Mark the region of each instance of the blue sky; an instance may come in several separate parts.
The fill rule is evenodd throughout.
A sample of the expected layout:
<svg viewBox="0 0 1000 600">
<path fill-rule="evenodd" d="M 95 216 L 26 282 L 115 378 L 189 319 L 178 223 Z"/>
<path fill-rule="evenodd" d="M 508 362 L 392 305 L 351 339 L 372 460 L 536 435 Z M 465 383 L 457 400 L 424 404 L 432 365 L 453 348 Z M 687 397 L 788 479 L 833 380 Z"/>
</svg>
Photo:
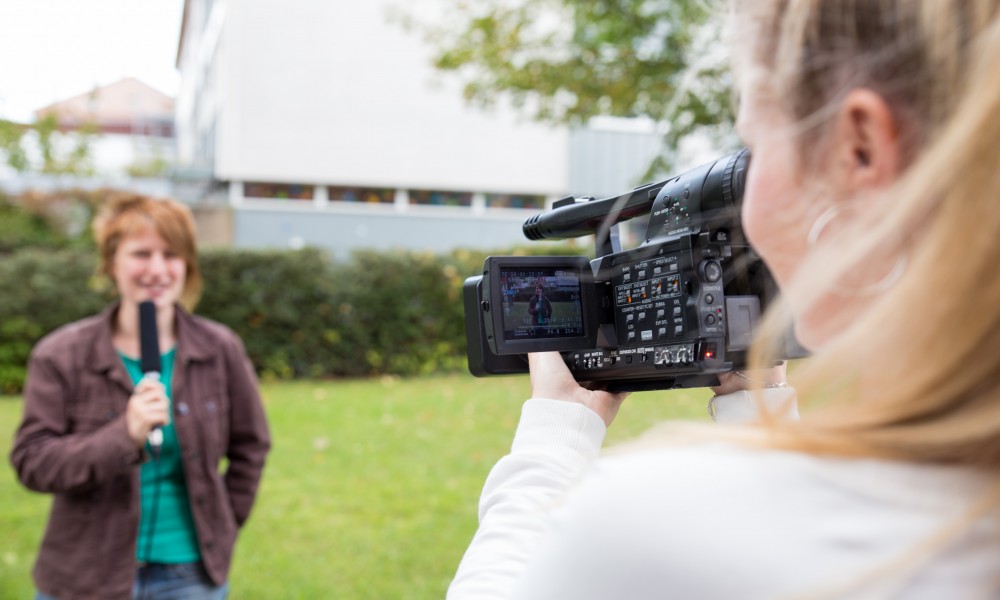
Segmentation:
<svg viewBox="0 0 1000 600">
<path fill-rule="evenodd" d="M 4 24 L 0 45 L 0 117 L 22 121 L 31 120 L 33 111 L 54 102 L 130 76 L 135 77 L 170 95 L 176 95 L 179 77 L 174 67 L 183 4 L 183 0 L 0 0 L 0 23 Z"/>
</svg>

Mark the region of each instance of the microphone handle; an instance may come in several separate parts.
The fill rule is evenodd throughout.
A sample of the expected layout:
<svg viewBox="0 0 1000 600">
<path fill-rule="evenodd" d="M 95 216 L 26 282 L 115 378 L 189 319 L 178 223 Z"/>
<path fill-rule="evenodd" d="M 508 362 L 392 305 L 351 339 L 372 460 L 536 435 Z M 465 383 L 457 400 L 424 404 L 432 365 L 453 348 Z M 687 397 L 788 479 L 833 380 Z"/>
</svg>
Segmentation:
<svg viewBox="0 0 1000 600">
<path fill-rule="evenodd" d="M 147 435 L 147 440 L 152 448 L 158 449 L 162 446 L 163 440 L 163 435 L 162 430 L 160 426 L 155 426 Z"/>
<path fill-rule="evenodd" d="M 159 450 L 163 442 L 163 434 L 161 426 L 155 426 L 147 435 L 147 440 L 152 448 L 155 450 Z M 156 371 L 148 371 L 143 376 L 143 380 L 147 380 L 160 381 L 160 373 Z"/>
</svg>

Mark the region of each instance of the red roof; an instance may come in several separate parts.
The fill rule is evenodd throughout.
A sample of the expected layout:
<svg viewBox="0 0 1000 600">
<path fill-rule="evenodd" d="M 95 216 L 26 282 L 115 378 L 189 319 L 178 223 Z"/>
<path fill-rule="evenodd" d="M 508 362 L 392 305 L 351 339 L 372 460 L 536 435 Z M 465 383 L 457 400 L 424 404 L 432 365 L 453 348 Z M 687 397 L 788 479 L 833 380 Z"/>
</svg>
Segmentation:
<svg viewBox="0 0 1000 600">
<path fill-rule="evenodd" d="M 173 121 L 174 111 L 174 102 L 173 98 L 134 78 L 126 78 L 119 81 L 50 105 L 35 111 L 36 118 L 41 118 L 49 114 L 55 114 L 61 127 L 70 127 L 84 123 L 94 123 L 102 129 L 118 127 L 125 125 L 153 121 Z"/>
</svg>

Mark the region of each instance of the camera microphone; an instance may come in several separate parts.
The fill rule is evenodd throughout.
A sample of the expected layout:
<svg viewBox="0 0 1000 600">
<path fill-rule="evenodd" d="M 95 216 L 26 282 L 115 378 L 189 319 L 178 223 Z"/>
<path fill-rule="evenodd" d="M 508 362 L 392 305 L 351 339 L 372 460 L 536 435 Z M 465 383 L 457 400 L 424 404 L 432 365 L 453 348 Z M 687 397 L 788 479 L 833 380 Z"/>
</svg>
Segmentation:
<svg viewBox="0 0 1000 600">
<path fill-rule="evenodd" d="M 523 226 L 523 233 L 527 239 L 532 240 L 573 238 L 593 234 L 603 226 L 608 227 L 614 224 L 648 213 L 664 183 L 656 183 L 641 186 L 628 193 L 615 197 L 587 200 L 568 197 L 557 201 L 553 206 L 553 210 L 535 215 L 526 220 Z"/>
<path fill-rule="evenodd" d="M 148 300 L 139 303 L 140 366 L 144 379 L 160 380 L 161 364 L 156 315 L 156 307 L 153 301 Z M 159 451 L 163 441 L 163 434 L 160 426 L 156 426 L 147 434 L 147 439 L 154 453 Z"/>
</svg>

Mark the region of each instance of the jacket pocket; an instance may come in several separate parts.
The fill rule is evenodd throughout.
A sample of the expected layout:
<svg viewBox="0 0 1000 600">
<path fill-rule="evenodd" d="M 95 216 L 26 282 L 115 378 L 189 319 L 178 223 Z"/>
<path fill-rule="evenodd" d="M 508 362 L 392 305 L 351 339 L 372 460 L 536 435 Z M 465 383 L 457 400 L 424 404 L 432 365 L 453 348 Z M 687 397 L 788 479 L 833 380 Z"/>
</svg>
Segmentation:
<svg viewBox="0 0 1000 600">
<path fill-rule="evenodd" d="M 202 428 L 202 433 L 207 448 L 211 449 L 219 457 L 224 456 L 227 450 L 229 433 L 229 408 L 228 403 L 223 395 L 213 395 L 201 400 L 201 410 L 204 415 L 204 424 Z"/>
<path fill-rule="evenodd" d="M 82 433 L 96 431 L 115 418 L 116 414 L 109 405 L 101 402 L 83 401 L 71 402 L 67 408 L 70 433 Z"/>
</svg>

